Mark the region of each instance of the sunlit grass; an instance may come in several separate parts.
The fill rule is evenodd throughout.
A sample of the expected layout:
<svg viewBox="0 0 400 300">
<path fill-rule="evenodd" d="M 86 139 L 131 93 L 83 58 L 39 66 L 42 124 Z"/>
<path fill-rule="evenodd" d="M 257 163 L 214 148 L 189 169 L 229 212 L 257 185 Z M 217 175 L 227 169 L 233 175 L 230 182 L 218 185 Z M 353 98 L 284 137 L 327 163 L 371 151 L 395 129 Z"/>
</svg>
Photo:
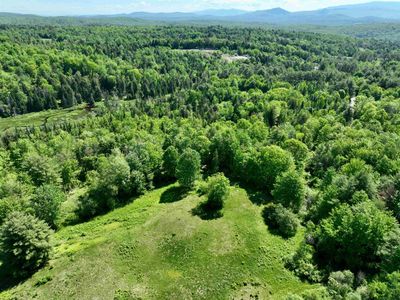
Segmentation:
<svg viewBox="0 0 400 300">
<path fill-rule="evenodd" d="M 293 239 L 285 240 L 269 233 L 261 218 L 261 208 L 250 201 L 245 190 L 234 187 L 232 188 L 221 218 L 205 221 L 192 214 L 192 210 L 203 200 L 193 193 L 182 200 L 168 203 L 160 203 L 163 194 L 174 186 L 169 186 L 149 193 L 136 200 L 131 204 L 89 222 L 61 229 L 55 236 L 55 250 L 54 257 L 49 266 L 38 272 L 30 279 L 2 296 L 12 295 L 26 299 L 112 299 L 212 299 L 247 299 L 258 296 L 258 299 L 281 299 L 290 292 L 297 293 L 316 287 L 302 282 L 284 268 L 283 258 L 294 250 L 302 239 L 302 229 Z"/>
</svg>

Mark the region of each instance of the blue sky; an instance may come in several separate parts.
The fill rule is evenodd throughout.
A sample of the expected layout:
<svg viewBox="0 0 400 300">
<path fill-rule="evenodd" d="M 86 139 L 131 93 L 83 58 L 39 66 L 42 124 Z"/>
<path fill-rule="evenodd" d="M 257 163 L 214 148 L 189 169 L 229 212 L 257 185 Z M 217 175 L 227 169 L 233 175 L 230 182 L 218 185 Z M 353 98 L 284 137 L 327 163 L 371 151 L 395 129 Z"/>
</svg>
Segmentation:
<svg viewBox="0 0 400 300">
<path fill-rule="evenodd" d="M 127 13 L 136 11 L 165 12 L 179 11 L 186 12 L 207 9 L 235 8 L 249 10 L 267 9 L 277 7 L 281 7 L 291 11 L 310 10 L 331 6 L 368 2 L 368 0 L 332 0 L 328 1 L 322 0 L 0 0 L 0 12 L 6 12 L 29 13 L 44 15 L 70 15 Z"/>
</svg>

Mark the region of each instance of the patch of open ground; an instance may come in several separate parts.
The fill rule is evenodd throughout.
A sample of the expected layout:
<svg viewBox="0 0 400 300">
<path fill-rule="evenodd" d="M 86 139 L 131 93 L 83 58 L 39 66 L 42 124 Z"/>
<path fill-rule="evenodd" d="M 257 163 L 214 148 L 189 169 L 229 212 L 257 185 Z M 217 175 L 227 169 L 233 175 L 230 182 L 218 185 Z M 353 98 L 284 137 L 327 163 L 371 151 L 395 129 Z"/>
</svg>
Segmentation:
<svg viewBox="0 0 400 300">
<path fill-rule="evenodd" d="M 0 299 L 200 299 L 283 299 L 289 293 L 299 293 L 317 287 L 302 282 L 284 267 L 283 258 L 294 250 L 302 240 L 303 229 L 294 238 L 287 240 L 271 235 L 264 224 L 261 215 L 262 206 L 253 205 L 244 189 L 232 187 L 221 217 L 216 219 L 204 220 L 193 214 L 192 210 L 205 200 L 192 193 L 177 201 L 159 202 L 163 194 L 177 187 L 173 185 L 150 192 L 124 207 L 97 218 L 89 222 L 61 229 L 55 236 L 55 253 L 49 265 L 24 282 L 0 294 Z"/>
</svg>

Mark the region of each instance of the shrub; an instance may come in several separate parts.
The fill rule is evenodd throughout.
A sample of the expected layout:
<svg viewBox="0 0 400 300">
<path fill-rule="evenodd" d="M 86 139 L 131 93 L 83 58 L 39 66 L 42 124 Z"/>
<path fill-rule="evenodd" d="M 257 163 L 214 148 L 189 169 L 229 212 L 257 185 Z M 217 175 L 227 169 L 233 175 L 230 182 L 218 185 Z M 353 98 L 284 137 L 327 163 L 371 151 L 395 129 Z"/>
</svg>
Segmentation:
<svg viewBox="0 0 400 300">
<path fill-rule="evenodd" d="M 400 221 L 400 173 L 398 174 L 397 174 L 393 180 L 389 185 L 386 192 L 386 199 L 387 205 L 393 212 L 395 217 Z"/>
<path fill-rule="evenodd" d="M 399 299 L 400 291 L 400 272 L 395 272 L 388 275 L 381 281 L 375 281 L 371 282 L 368 286 L 369 294 L 369 299 L 378 300 L 384 299 L 387 300 L 395 300 Z"/>
<path fill-rule="evenodd" d="M 300 296 L 295 294 L 290 294 L 286 296 L 285 299 L 286 300 L 303 300 L 303 297 Z"/>
<path fill-rule="evenodd" d="M 183 187 L 188 188 L 193 188 L 195 181 L 199 178 L 200 174 L 201 164 L 201 160 L 200 156 L 198 152 L 192 149 L 186 149 L 180 157 L 178 161 L 176 173 L 179 182 Z"/>
<path fill-rule="evenodd" d="M 292 257 L 289 258 L 286 262 L 286 267 L 293 271 L 295 275 L 302 279 L 306 280 L 310 282 L 320 282 L 322 278 L 321 273 L 318 269 L 317 265 L 315 264 L 313 259 L 315 251 L 313 246 L 303 242 Z"/>
<path fill-rule="evenodd" d="M 297 218 L 293 213 L 286 209 L 280 204 L 270 204 L 264 208 L 263 213 L 263 217 L 270 230 L 273 232 L 275 232 L 285 238 L 293 237 L 296 233 L 299 222 Z"/>
<path fill-rule="evenodd" d="M 89 180 L 90 184 L 89 190 L 87 194 L 81 196 L 78 200 L 78 206 L 76 212 L 81 220 L 87 220 L 97 215 L 103 214 L 115 208 L 117 203 L 118 187 L 112 184 L 108 186 L 102 183 L 98 178 L 98 174 L 94 173 L 92 174 L 96 174 Z"/>
<path fill-rule="evenodd" d="M 105 205 L 92 197 L 90 195 L 85 195 L 80 197 L 78 200 L 78 206 L 76 210 L 76 214 L 77 214 L 80 220 L 88 220 L 92 218 L 97 215 L 101 214 L 105 209 L 104 210 Z"/>
<path fill-rule="evenodd" d="M 52 231 L 46 223 L 31 215 L 20 212 L 13 212 L 8 217 L 0 228 L 0 248 L 2 260 L 6 264 L 6 268 L 11 271 L 15 277 L 24 277 L 34 272 L 44 265 L 48 261 L 52 247 L 51 248 L 50 239 Z"/>
<path fill-rule="evenodd" d="M 65 200 L 65 195 L 61 189 L 56 186 L 52 185 L 44 185 L 36 189 L 35 195 L 31 199 L 30 207 L 36 217 L 44 221 L 53 228 L 56 228 L 56 221 L 58 217 L 60 210 L 61 203 Z"/>
<path fill-rule="evenodd" d="M 225 198 L 227 197 L 229 189 L 230 181 L 221 173 L 218 174 L 214 175 L 208 179 L 208 191 L 207 206 L 209 209 L 216 210 L 221 210 L 223 207 Z"/>
<path fill-rule="evenodd" d="M 317 289 L 307 290 L 301 294 L 301 295 L 304 300 L 332 300 L 326 288 L 325 287 L 321 287 Z"/>
<path fill-rule="evenodd" d="M 353 293 L 354 274 L 350 271 L 346 270 L 347 271 L 340 271 L 331 273 L 328 279 L 328 283 L 327 285 L 329 294 L 331 295 L 332 299 L 336 300 L 340 300 L 345 299 L 352 291 Z"/>
</svg>

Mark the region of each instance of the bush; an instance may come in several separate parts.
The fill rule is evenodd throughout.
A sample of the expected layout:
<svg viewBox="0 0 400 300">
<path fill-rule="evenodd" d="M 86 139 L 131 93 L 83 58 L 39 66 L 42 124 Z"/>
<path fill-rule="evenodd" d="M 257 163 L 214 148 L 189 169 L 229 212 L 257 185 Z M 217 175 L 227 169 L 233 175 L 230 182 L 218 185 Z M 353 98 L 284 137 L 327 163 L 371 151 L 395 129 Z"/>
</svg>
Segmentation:
<svg viewBox="0 0 400 300">
<path fill-rule="evenodd" d="M 315 251 L 313 246 L 303 242 L 292 257 L 288 259 L 286 263 L 286 267 L 293 271 L 295 275 L 302 279 L 306 280 L 313 283 L 320 282 L 322 278 L 321 273 L 318 269 L 317 265 L 314 262 L 313 258 Z"/>
<path fill-rule="evenodd" d="M 78 205 L 76 211 L 77 216 L 78 215 L 79 219 L 84 221 L 93 218 L 93 217 L 102 213 L 105 211 L 103 203 L 99 202 L 98 199 L 95 199 L 89 195 L 83 195 L 85 196 L 81 196 L 78 200 Z"/>
<path fill-rule="evenodd" d="M 400 291 L 400 272 L 395 272 L 388 275 L 381 281 L 375 281 L 371 282 L 368 286 L 369 294 L 369 299 L 378 300 L 384 299 L 385 300 L 395 300 L 399 299 Z"/>
<path fill-rule="evenodd" d="M 208 191 L 207 206 L 209 209 L 216 210 L 221 210 L 223 207 L 225 198 L 227 197 L 229 189 L 230 181 L 221 173 L 218 174 L 214 175 L 208 179 Z"/>
<path fill-rule="evenodd" d="M 290 294 L 286 296 L 285 299 L 286 300 L 303 300 L 303 297 L 300 296 L 295 294 Z"/>
<path fill-rule="evenodd" d="M 52 185 L 44 185 L 36 189 L 35 195 L 31 199 L 30 207 L 36 217 L 44 221 L 53 228 L 56 228 L 56 221 L 59 215 L 61 203 L 65 200 L 65 195 L 61 189 L 56 186 Z"/>
<path fill-rule="evenodd" d="M 193 188 L 195 181 L 199 178 L 200 174 L 201 164 L 201 160 L 200 156 L 198 152 L 192 149 L 186 149 L 180 157 L 177 164 L 176 175 L 180 184 L 186 188 Z"/>
<path fill-rule="evenodd" d="M 296 233 L 299 222 L 297 218 L 293 213 L 286 209 L 280 204 L 270 204 L 264 208 L 263 213 L 263 217 L 265 222 L 268 226 L 271 231 L 275 232 L 285 238 L 293 237 Z"/>
<path fill-rule="evenodd" d="M 347 271 L 340 271 L 331 273 L 329 277 L 327 287 L 328 287 L 328 291 L 332 298 L 332 299 L 337 300 L 347 299 L 348 295 L 353 292 L 354 275 L 351 271 L 345 270 Z"/>
<path fill-rule="evenodd" d="M 95 216 L 103 214 L 113 209 L 117 206 L 117 202 L 118 188 L 116 185 L 112 185 L 108 186 L 103 184 L 99 184 L 97 178 L 94 178 L 89 189 L 88 193 L 79 197 L 78 202 L 78 206 L 76 212 L 81 220 L 88 220 Z"/>
<path fill-rule="evenodd" d="M 325 287 L 321 287 L 317 289 L 307 290 L 301 294 L 301 295 L 304 300 L 332 300 L 330 296 Z"/>
<path fill-rule="evenodd" d="M 44 221 L 40 220 L 33 216 L 20 212 L 13 212 L 8 217 L 0 228 L 0 248 L 2 260 L 6 268 L 12 272 L 15 277 L 26 277 L 40 268 L 48 261 L 52 247 L 51 248 L 50 239 L 52 231 Z"/>
</svg>

